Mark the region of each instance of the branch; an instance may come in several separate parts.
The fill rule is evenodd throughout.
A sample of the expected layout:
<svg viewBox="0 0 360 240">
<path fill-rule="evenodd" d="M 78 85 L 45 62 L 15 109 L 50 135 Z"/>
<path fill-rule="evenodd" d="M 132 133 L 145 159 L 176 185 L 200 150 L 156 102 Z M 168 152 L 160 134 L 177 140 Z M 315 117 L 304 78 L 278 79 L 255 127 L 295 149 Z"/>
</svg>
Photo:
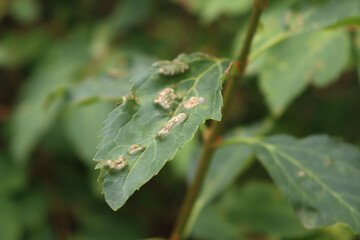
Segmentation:
<svg viewBox="0 0 360 240">
<path fill-rule="evenodd" d="M 179 240 L 184 238 L 184 230 L 187 223 L 195 201 L 201 188 L 213 154 L 216 147 L 218 136 L 219 136 L 224 125 L 224 121 L 223 120 L 219 122 L 215 121 L 212 122 L 205 140 L 204 145 L 197 170 L 193 181 L 190 185 L 186 194 L 176 223 L 172 234 L 169 240 Z M 222 110 L 223 117 L 227 113 L 231 102 L 234 96 L 237 83 L 242 79 L 247 63 L 248 56 L 250 51 L 252 41 L 257 28 L 260 17 L 261 14 L 268 4 L 268 0 L 254 0 L 254 6 L 251 17 L 246 36 L 240 55 L 237 60 L 236 64 L 236 68 L 231 69 L 228 75 L 229 80 L 226 85 L 224 92 L 224 104 Z"/>
</svg>

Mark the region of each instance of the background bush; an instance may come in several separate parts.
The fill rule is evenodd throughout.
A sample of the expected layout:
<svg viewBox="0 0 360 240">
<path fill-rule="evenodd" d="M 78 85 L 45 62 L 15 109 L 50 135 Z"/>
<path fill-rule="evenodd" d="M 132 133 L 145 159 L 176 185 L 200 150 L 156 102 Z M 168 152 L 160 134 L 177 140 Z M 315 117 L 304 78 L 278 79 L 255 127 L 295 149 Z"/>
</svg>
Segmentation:
<svg viewBox="0 0 360 240">
<path fill-rule="evenodd" d="M 197 135 L 162 171 L 131 198 L 123 208 L 115 213 L 105 204 L 92 159 L 99 141 L 98 134 L 104 121 L 121 97 L 129 93 L 131 76 L 142 71 L 158 59 L 174 59 L 179 53 L 203 52 L 219 57 L 233 57 L 238 52 L 252 6 L 252 1 L 212 0 L 174 0 L 170 1 L 150 0 L 97 1 L 93 0 L 14 0 L 0 3 L 0 129 L 0 239 L 136 239 L 154 236 L 167 237 L 172 229 L 187 182 L 193 172 L 202 137 Z M 243 126 L 268 119 L 271 123 L 266 132 L 291 134 L 298 137 L 325 132 L 360 147 L 360 109 L 359 78 L 360 64 L 359 2 L 354 0 L 294 1 L 271 1 L 261 21 L 253 47 L 246 79 L 241 84 L 228 121 L 231 126 Z M 238 173 L 234 185 L 225 184 L 216 192 L 223 192 L 222 197 L 209 197 L 210 204 L 201 211 L 192 234 L 194 239 L 355 239 L 353 232 L 345 227 L 339 226 L 307 231 L 292 212 L 290 205 L 260 164 L 254 163 L 246 174 Z"/>
</svg>

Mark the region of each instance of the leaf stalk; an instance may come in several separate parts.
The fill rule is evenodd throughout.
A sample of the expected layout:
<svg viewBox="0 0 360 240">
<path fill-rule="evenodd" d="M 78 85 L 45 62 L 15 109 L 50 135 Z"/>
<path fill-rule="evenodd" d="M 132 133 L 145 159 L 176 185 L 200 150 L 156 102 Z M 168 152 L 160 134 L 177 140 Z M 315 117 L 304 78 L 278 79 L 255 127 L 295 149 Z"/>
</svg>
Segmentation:
<svg viewBox="0 0 360 240">
<path fill-rule="evenodd" d="M 181 207 L 180 212 L 171 236 L 169 240 L 179 240 L 185 238 L 185 227 L 188 221 L 196 199 L 199 193 L 209 166 L 212 157 L 218 143 L 218 138 L 224 126 L 224 118 L 220 121 L 212 121 L 207 133 L 204 144 L 195 176 L 187 191 Z M 232 100 L 235 94 L 236 87 L 238 83 L 243 78 L 246 67 L 249 54 L 251 48 L 251 44 L 257 28 L 261 14 L 268 4 L 268 0 L 254 0 L 254 5 L 250 21 L 240 55 L 237 59 L 235 68 L 233 67 L 227 75 L 228 80 L 223 93 L 223 99 L 222 115 L 227 114 L 229 108 Z"/>
</svg>

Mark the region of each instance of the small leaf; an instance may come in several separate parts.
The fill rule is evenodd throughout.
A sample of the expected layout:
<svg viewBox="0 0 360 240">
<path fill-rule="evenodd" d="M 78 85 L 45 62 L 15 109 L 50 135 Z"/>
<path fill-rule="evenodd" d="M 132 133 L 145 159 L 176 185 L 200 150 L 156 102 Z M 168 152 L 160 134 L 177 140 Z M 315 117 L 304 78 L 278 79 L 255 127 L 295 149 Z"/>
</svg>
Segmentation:
<svg viewBox="0 0 360 240">
<path fill-rule="evenodd" d="M 276 136 L 257 142 L 258 149 L 257 155 L 275 181 L 287 196 L 300 219 L 305 227 L 309 229 L 339 223 L 343 223 L 347 224 L 358 233 L 360 232 L 360 151 L 355 147 L 337 140 L 332 139 L 326 136 L 312 136 L 301 140 L 297 140 L 289 136 Z"/>
<path fill-rule="evenodd" d="M 293 31 L 297 32 L 301 32 L 315 30 L 334 25 L 344 21 L 348 24 L 357 23 L 360 19 L 360 1 L 346 0 L 339 1 L 335 0 L 326 0 L 318 1 L 314 0 L 312 1 L 297 1 L 286 14 L 286 26 Z"/>
<path fill-rule="evenodd" d="M 127 167 L 115 172 L 110 172 L 105 169 L 102 169 L 100 178 L 104 180 L 104 192 L 107 203 L 114 209 L 120 208 L 132 194 L 152 177 L 157 174 L 167 161 L 172 159 L 179 148 L 192 138 L 200 125 L 207 119 L 211 118 L 217 120 L 221 120 L 221 108 L 222 104 L 221 89 L 221 81 L 220 77 L 227 67 L 228 61 L 218 59 L 202 54 L 193 54 L 189 55 L 181 55 L 175 60 L 189 66 L 188 70 L 173 76 L 164 75 L 159 72 L 159 66 L 155 66 L 146 73 L 133 79 L 134 85 L 132 89 L 133 94 L 124 98 L 124 103 L 113 111 L 105 122 L 105 126 L 100 134 L 102 138 L 95 156 L 94 160 L 98 162 L 97 168 L 102 168 L 107 160 L 115 160 L 121 157 L 125 157 L 127 161 Z M 192 97 L 202 97 L 205 101 L 191 108 L 185 108 L 184 103 Z M 143 150 L 135 154 L 129 154 L 129 150 L 133 144 L 139 145 Z M 168 99 L 172 100 L 171 104 L 167 105 Z M 165 92 L 165 88 L 174 90 Z M 166 96 L 173 93 L 175 96 Z"/>
<path fill-rule="evenodd" d="M 295 97 L 296 97 L 311 83 L 316 86 L 321 87 L 332 83 L 340 74 L 347 62 L 349 50 L 349 40 L 345 32 L 341 30 L 335 31 L 325 31 L 306 34 L 289 39 L 278 45 L 270 49 L 266 56 L 266 60 L 260 74 L 260 87 L 273 114 L 280 115 Z"/>
<path fill-rule="evenodd" d="M 315 0 L 311 0 L 307 1 L 272 1 L 264 12 L 261 18 L 261 28 L 258 30 L 252 46 L 252 51 L 249 58 L 251 63 L 258 55 L 282 41 L 299 34 L 307 33 L 324 29 L 330 27 L 335 27 L 353 24 L 358 24 L 360 17 L 360 4 L 358 1 L 348 0 L 344 0 L 340 1 L 336 0 L 323 0 L 319 1 Z M 234 40 L 234 53 L 238 53 L 241 47 L 241 43 L 240 38 L 243 38 L 245 34 L 246 29 L 245 27 L 239 31 L 239 32 Z"/>
</svg>

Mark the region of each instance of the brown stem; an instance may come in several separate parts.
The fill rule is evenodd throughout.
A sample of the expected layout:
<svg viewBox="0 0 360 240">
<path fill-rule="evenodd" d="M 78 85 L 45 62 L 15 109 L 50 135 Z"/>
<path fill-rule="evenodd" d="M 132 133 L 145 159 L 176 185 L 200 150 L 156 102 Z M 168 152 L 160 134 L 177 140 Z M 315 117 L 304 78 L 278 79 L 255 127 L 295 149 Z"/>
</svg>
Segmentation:
<svg viewBox="0 0 360 240">
<path fill-rule="evenodd" d="M 210 161 L 216 147 L 216 141 L 224 125 L 224 120 L 220 121 L 212 121 L 211 125 L 208 131 L 208 136 L 205 140 L 203 149 L 194 179 L 190 185 L 183 201 L 177 221 L 170 239 L 173 240 L 179 240 L 184 238 L 184 230 L 195 202 L 197 196 L 200 190 L 209 166 Z M 244 43 L 239 57 L 236 63 L 236 68 L 233 68 L 228 75 L 229 80 L 226 85 L 223 96 L 224 100 L 222 111 L 223 116 L 227 113 L 235 92 L 237 83 L 242 79 L 247 64 L 247 60 L 250 50 L 252 41 L 262 12 L 268 4 L 267 0 L 254 0 L 254 6 Z"/>
</svg>

